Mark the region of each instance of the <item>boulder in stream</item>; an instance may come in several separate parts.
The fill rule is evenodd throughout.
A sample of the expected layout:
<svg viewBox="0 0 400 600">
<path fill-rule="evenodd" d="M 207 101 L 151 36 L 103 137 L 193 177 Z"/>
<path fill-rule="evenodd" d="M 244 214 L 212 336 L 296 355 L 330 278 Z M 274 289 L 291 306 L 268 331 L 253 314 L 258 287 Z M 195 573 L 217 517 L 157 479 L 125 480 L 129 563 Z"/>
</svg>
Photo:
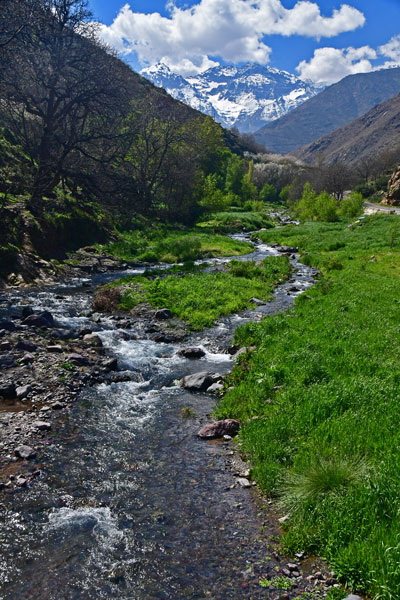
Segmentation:
<svg viewBox="0 0 400 600">
<path fill-rule="evenodd" d="M 196 392 L 200 392 L 205 391 L 214 383 L 221 380 L 222 376 L 216 373 L 203 371 L 198 373 L 197 373 L 183 377 L 179 382 L 179 385 L 190 391 Z"/>
<path fill-rule="evenodd" d="M 205 439 L 210 439 L 223 438 L 225 435 L 234 436 L 237 434 L 240 428 L 240 421 L 233 419 L 227 419 L 221 420 L 205 425 L 198 433 L 198 437 Z"/>
<path fill-rule="evenodd" d="M 202 348 L 196 347 L 186 347 L 186 348 L 179 349 L 178 354 L 186 358 L 191 359 L 199 359 L 205 356 L 205 352 Z"/>
<path fill-rule="evenodd" d="M 42 327 L 49 328 L 53 327 L 54 323 L 54 319 L 52 315 L 49 311 L 45 311 L 39 314 L 32 314 L 27 317 L 23 320 L 23 324 L 33 327 L 38 327 L 38 328 Z"/>
</svg>

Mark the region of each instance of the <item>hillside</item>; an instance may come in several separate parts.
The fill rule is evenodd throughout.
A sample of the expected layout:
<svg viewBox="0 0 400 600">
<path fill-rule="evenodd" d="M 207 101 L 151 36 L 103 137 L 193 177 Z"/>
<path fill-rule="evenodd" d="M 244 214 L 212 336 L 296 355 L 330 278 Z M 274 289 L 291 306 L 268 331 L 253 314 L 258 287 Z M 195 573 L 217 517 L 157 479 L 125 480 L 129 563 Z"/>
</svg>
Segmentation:
<svg viewBox="0 0 400 600">
<path fill-rule="evenodd" d="M 311 144 L 299 149 L 292 154 L 301 160 L 310 164 L 323 157 L 325 163 L 343 162 L 350 165 L 361 160 L 377 156 L 385 151 L 395 149 L 400 143 L 400 94 L 376 106 L 366 114 L 331 133 L 320 138 Z"/>
<path fill-rule="evenodd" d="M 262 144 L 270 151 L 285 154 L 300 148 L 356 119 L 366 113 L 376 105 L 387 100 L 400 92 L 400 68 L 393 68 L 365 74 L 350 75 L 339 82 L 327 88 L 316 96 L 308 100 L 283 117 L 264 126 L 254 134 L 257 141 Z"/>
<path fill-rule="evenodd" d="M 318 89 L 288 72 L 262 65 L 249 63 L 239 67 L 231 65 L 213 67 L 198 75 L 184 78 L 170 70 L 166 64 L 156 64 L 140 72 L 157 86 L 163 88 L 175 98 L 204 113 L 211 116 L 225 127 L 236 127 L 243 132 L 253 132 L 266 123 L 284 115 L 318 93 Z"/>
</svg>

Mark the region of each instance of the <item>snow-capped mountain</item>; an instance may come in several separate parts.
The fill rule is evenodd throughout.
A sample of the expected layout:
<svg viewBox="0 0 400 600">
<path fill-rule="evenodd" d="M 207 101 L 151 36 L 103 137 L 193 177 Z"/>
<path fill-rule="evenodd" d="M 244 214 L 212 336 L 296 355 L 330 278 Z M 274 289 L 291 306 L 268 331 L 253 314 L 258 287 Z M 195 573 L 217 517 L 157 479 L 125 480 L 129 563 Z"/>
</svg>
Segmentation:
<svg viewBox="0 0 400 600">
<path fill-rule="evenodd" d="M 163 88 L 175 98 L 184 102 L 192 107 L 212 116 L 225 127 L 236 127 L 243 132 L 251 132 L 280 117 L 318 93 L 321 89 L 303 81 L 288 72 L 257 64 L 247 64 L 241 67 L 231 66 L 220 66 L 211 68 L 201 74 L 185 78 L 173 72 L 167 65 L 160 63 L 140 71 L 141 74 L 158 86 Z"/>
</svg>

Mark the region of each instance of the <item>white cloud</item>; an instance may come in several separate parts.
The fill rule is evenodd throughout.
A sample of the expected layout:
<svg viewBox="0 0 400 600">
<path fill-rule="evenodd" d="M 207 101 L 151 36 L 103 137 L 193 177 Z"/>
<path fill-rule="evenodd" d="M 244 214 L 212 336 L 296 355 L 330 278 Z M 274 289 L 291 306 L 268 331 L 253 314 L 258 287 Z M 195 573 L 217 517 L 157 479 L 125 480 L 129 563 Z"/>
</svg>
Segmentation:
<svg viewBox="0 0 400 600">
<path fill-rule="evenodd" d="M 318 3 L 307 0 L 299 0 L 292 9 L 286 9 L 279 0 L 200 0 L 190 8 L 177 8 L 173 2 L 168 2 L 169 16 L 164 17 L 157 13 L 147 14 L 136 12 L 127 4 L 123 7 L 114 21 L 110 26 L 100 25 L 100 34 L 104 41 L 125 54 L 136 53 L 141 64 L 153 64 L 160 61 L 164 62 L 177 72 L 187 75 L 202 71 L 212 65 L 212 57 L 217 57 L 228 62 L 240 62 L 245 61 L 267 63 L 270 57 L 271 49 L 264 41 L 264 36 L 275 34 L 289 36 L 297 34 L 315 38 L 332 37 L 346 31 L 351 31 L 365 24 L 365 17 L 360 11 L 346 4 L 333 11 L 332 16 L 322 16 Z"/>
<path fill-rule="evenodd" d="M 377 51 L 367 45 L 360 48 L 355 48 L 351 47 L 343 49 L 338 49 L 330 47 L 316 49 L 313 56 L 308 63 L 306 60 L 300 62 L 296 69 L 302 79 L 310 80 L 316 84 L 327 85 L 333 84 L 348 75 L 373 71 L 375 68 L 370 61 L 377 59 Z"/>
<path fill-rule="evenodd" d="M 390 59 L 390 60 L 385 62 L 384 67 L 400 66 L 400 35 L 392 37 L 390 41 L 384 45 L 383 45 L 378 48 L 379 54 Z"/>
</svg>

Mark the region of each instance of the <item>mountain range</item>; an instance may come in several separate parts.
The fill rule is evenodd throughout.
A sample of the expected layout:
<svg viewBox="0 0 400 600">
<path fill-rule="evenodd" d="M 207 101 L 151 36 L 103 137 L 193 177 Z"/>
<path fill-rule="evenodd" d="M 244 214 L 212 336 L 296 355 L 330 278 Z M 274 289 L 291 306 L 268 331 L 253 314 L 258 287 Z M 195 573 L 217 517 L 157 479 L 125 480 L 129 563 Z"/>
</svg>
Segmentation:
<svg viewBox="0 0 400 600">
<path fill-rule="evenodd" d="M 364 115 L 331 133 L 320 138 L 309 145 L 295 151 L 292 154 L 304 162 L 312 164 L 320 158 L 327 164 L 341 162 L 350 165 L 360 161 L 378 157 L 381 153 L 391 151 L 400 150 L 400 93 L 394 97 L 374 107 Z"/>
<path fill-rule="evenodd" d="M 362 116 L 375 106 L 391 98 L 400 92 L 400 67 L 361 74 L 349 75 L 337 83 L 330 86 L 279 119 L 265 125 L 254 134 L 255 139 L 269 150 L 277 153 L 286 154 L 311 143 Z"/>
<path fill-rule="evenodd" d="M 281 117 L 318 93 L 320 89 L 287 72 L 257 64 L 247 64 L 241 67 L 231 66 L 221 66 L 213 67 L 198 75 L 185 78 L 173 72 L 167 65 L 160 63 L 144 69 L 140 73 L 158 87 L 162 87 L 173 97 L 210 116 L 227 128 L 237 127 L 241 132 L 253 132 L 270 122 Z"/>
</svg>

